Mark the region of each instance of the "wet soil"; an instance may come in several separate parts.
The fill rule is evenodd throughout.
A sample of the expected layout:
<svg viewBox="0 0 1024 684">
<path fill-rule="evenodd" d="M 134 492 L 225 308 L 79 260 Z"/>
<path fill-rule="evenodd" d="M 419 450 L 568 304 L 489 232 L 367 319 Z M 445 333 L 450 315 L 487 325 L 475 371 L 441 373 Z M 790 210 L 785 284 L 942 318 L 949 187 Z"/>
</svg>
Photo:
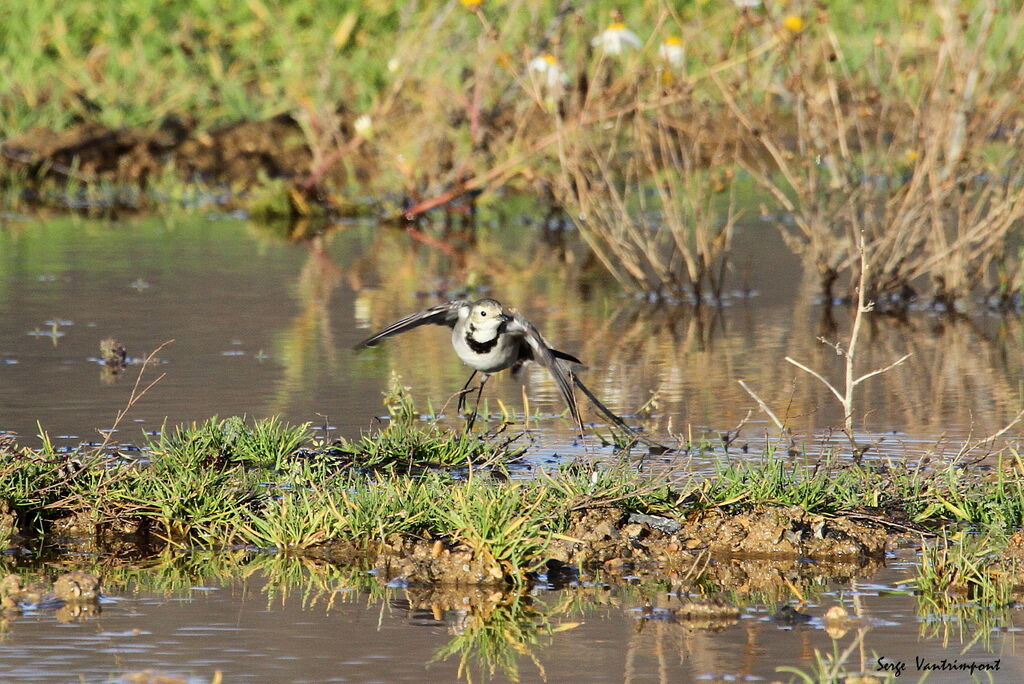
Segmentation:
<svg viewBox="0 0 1024 684">
<path fill-rule="evenodd" d="M 7 617 L 20 614 L 27 610 L 49 609 L 57 611 L 59 619 L 66 621 L 80 617 L 94 615 L 98 610 L 97 603 L 100 597 L 100 579 L 97 575 L 79 570 L 74 570 L 58 577 L 54 582 L 50 583 L 38 578 L 26 583 L 18 574 L 9 574 L 0 581 L 0 615 Z"/>
<path fill-rule="evenodd" d="M 796 507 L 760 507 L 752 510 L 731 513 L 720 510 L 707 511 L 690 520 L 676 521 L 666 517 L 630 515 L 618 508 L 597 508 L 575 513 L 569 532 L 552 541 L 540 571 L 549 582 L 572 582 L 580 570 L 598 570 L 618 576 L 640 572 L 681 576 L 693 575 L 694 568 L 703 568 L 698 575 L 730 588 L 767 589 L 784 585 L 783 577 L 799 573 L 815 560 L 813 573 L 836 578 L 854 576 L 878 566 L 892 537 L 884 530 L 848 519 L 814 516 Z M 508 582 L 507 567 L 466 545 L 444 539 L 396 538 L 369 551 L 384 577 L 411 585 L 504 585 Z M 338 540 L 308 551 L 312 556 L 338 563 L 350 563 L 367 549 Z"/>
<path fill-rule="evenodd" d="M 170 169 L 184 181 L 224 184 L 241 190 L 265 179 L 296 179 L 310 172 L 313 157 L 300 124 L 286 113 L 264 121 L 241 122 L 208 131 L 198 130 L 193 122 L 175 117 L 169 118 L 156 130 L 126 128 L 111 129 L 94 122 L 82 123 L 62 131 L 39 128 L 28 130 L 10 138 L 0 146 L 0 155 L 15 167 L 27 171 L 30 183 L 49 178 L 145 185 L 153 177 Z M 336 180 L 332 175 L 340 172 L 335 168 L 324 176 L 327 180 Z"/>
<path fill-rule="evenodd" d="M 288 183 L 284 199 L 291 202 L 291 216 L 307 215 L 312 207 L 323 207 L 346 214 L 361 211 L 327 189 L 340 187 L 351 171 L 366 177 L 365 162 L 340 164 L 337 155 L 357 156 L 358 145 L 329 154 L 327 160 L 320 159 L 308 143 L 308 134 L 294 117 L 286 112 L 263 121 L 240 121 L 209 130 L 199 129 L 191 117 L 168 116 L 156 129 L 136 128 L 110 128 L 97 122 L 81 122 L 61 131 L 35 127 L 12 136 L 0 145 L 0 159 L 24 174 L 17 183 L 27 190 L 25 200 L 45 205 L 40 189 L 46 181 L 74 181 L 146 188 L 152 179 L 169 174 L 184 183 L 199 183 L 227 188 L 236 194 L 279 179 Z M 336 134 L 342 139 L 351 139 L 351 125 L 343 108 L 337 113 L 342 122 Z M 436 202 L 440 205 L 466 194 L 472 195 L 480 190 L 456 187 Z M 723 129 L 717 136 L 723 139 L 735 138 L 734 129 Z M 710 164 L 714 161 L 707 156 L 701 163 Z M 123 208 L 138 208 L 125 201 Z M 714 121 L 703 120 L 702 124 L 715 125 Z"/>
<path fill-rule="evenodd" d="M 508 572 L 528 570 L 552 583 L 574 582 L 581 571 L 599 571 L 619 576 L 637 573 L 712 578 L 720 585 L 735 588 L 767 590 L 785 584 L 784 577 L 802 575 L 813 565 L 812 573 L 847 579 L 879 566 L 887 550 L 903 540 L 885 529 L 849 518 L 816 516 L 799 508 L 764 506 L 742 511 L 704 510 L 682 521 L 660 516 L 631 514 L 617 507 L 601 507 L 574 512 L 568 532 L 554 537 L 534 568 L 513 568 L 450 537 L 426 538 L 412 536 L 394 537 L 383 543 L 368 544 L 339 538 L 295 553 L 345 566 L 368 562 L 378 568 L 382 577 L 408 585 L 504 586 L 513 579 Z M 165 543 L 144 521 L 97 525 L 86 512 L 61 517 L 50 524 L 49 539 L 68 549 L 130 557 L 152 553 Z M 8 516 L 11 543 L 24 543 L 30 532 L 17 530 L 16 517 Z"/>
</svg>

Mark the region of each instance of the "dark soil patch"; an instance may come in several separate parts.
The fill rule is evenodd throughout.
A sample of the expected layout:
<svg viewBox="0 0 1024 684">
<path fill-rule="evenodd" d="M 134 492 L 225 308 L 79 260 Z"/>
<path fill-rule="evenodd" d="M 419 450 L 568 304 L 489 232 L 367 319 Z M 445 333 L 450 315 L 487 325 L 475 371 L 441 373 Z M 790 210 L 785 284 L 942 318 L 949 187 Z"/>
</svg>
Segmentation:
<svg viewBox="0 0 1024 684">
<path fill-rule="evenodd" d="M 87 182 L 131 183 L 144 186 L 150 178 L 171 166 L 182 180 L 224 184 L 241 190 L 265 178 L 295 179 L 310 173 L 313 156 L 300 126 L 289 114 L 281 114 L 265 121 L 237 123 L 209 131 L 197 131 L 192 122 L 170 117 L 155 131 L 128 128 L 112 130 L 97 123 L 83 123 L 60 132 L 47 129 L 30 129 L 10 138 L 0 146 L 0 154 L 16 168 L 28 170 L 29 182 L 52 178 L 71 178 Z M 326 180 L 337 180 L 328 172 Z"/>
</svg>

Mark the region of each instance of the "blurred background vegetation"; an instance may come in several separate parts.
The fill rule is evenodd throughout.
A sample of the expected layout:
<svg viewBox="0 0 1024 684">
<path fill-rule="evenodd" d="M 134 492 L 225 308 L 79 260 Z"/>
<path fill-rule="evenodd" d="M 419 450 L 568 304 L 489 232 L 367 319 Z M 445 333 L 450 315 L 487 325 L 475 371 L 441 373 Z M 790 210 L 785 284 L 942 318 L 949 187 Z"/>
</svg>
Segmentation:
<svg viewBox="0 0 1024 684">
<path fill-rule="evenodd" d="M 1015 231 L 1023 214 L 1020 105 L 1024 10 L 1011 0 L 918 0 L 900 3 L 763 0 L 617 3 L 534 0 L 422 2 L 102 1 L 71 2 L 6 2 L 0 11 L 0 135 L 4 136 L 3 204 L 16 209 L 33 204 L 143 208 L 187 198 L 182 185 L 225 197 L 255 216 L 367 214 L 412 220 L 437 209 L 472 214 L 479 195 L 499 197 L 511 190 L 543 198 L 575 224 L 594 257 L 626 290 L 657 297 L 720 302 L 734 226 L 743 213 L 782 217 L 775 225 L 828 300 L 850 298 L 864 266 L 870 300 L 897 313 L 920 301 L 947 311 L 982 307 L 1016 312 L 1024 282 Z"/>
</svg>

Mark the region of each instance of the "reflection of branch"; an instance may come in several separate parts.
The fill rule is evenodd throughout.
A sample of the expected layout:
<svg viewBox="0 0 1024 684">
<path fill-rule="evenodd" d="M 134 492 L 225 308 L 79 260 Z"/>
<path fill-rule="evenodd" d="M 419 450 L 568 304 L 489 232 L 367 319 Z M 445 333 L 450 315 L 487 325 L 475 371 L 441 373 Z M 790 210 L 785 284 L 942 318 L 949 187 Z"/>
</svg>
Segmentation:
<svg viewBox="0 0 1024 684">
<path fill-rule="evenodd" d="M 446 243 L 431 236 L 417 229 L 410 225 L 405 226 L 406 233 L 415 240 L 438 250 L 450 257 L 455 258 L 459 256 L 455 249 Z"/>
</svg>

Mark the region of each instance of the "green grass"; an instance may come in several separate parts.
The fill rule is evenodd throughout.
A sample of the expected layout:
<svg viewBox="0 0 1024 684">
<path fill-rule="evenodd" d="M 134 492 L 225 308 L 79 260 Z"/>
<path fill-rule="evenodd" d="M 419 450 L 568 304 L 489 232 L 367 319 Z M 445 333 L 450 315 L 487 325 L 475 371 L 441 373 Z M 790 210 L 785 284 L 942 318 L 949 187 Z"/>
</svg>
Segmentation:
<svg viewBox="0 0 1024 684">
<path fill-rule="evenodd" d="M 16 514 L 19 527 L 46 539 L 53 521 L 74 515 L 81 525 L 111 530 L 148 529 L 174 546 L 221 547 L 234 544 L 296 552 L 334 540 L 366 548 L 402 540 L 441 539 L 463 545 L 513 583 L 521 582 L 547 559 L 548 546 L 566 533 L 573 512 L 602 506 L 681 519 L 710 507 L 738 513 L 757 506 L 795 506 L 820 515 L 860 514 L 915 523 L 934 530 L 956 521 L 998 538 L 1023 525 L 1020 460 L 1016 455 L 991 478 L 978 477 L 961 468 L 920 469 L 897 462 L 883 467 L 824 461 L 812 467 L 768 452 L 759 460 L 723 460 L 714 474 L 676 473 L 653 475 L 639 471 L 628 459 L 601 465 L 570 464 L 530 479 L 496 480 L 479 468 L 464 467 L 480 451 L 492 465 L 520 452 L 476 437 L 471 450 L 465 435 L 413 419 L 416 410 L 400 392 L 392 395 L 392 421 L 386 428 L 352 442 L 327 444 L 311 439 L 306 425 L 290 426 L 277 419 L 250 421 L 235 417 L 163 430 L 136 461 L 112 461 L 88 451 L 71 456 L 54 453 L 44 436 L 40 450 L 13 447 L 0 470 L 0 499 Z M 924 564 L 939 586 L 949 584 L 948 574 L 958 568 L 944 559 Z"/>
<path fill-rule="evenodd" d="M 499 89 L 506 89 L 524 65 L 518 60 L 537 49 L 537 37 L 553 33 L 563 63 L 574 68 L 587 58 L 591 39 L 607 26 L 610 11 L 623 5 L 607 1 L 588 3 L 578 9 L 582 23 L 556 20 L 557 2 L 484 2 L 483 14 L 494 29 L 491 39 L 472 12 L 440 2 L 404 7 L 387 2 L 253 0 L 242 3 L 219 0 L 144 0 L 39 1 L 2 3 L 0 18 L 0 137 L 38 125 L 61 129 L 80 119 L 96 119 L 110 127 L 131 126 L 153 127 L 170 114 L 198 117 L 202 128 L 230 121 L 261 119 L 283 111 L 318 111 L 329 103 L 362 112 L 400 88 L 403 96 L 415 101 L 418 88 L 454 88 L 465 79 L 465 70 L 490 78 L 500 73 Z M 682 6 L 652 1 L 624 7 L 626 24 L 646 42 L 644 63 L 652 64 L 660 41 L 670 34 L 682 34 L 691 71 L 718 61 L 724 51 L 749 49 L 776 31 L 785 14 L 804 14 L 806 32 L 816 31 L 813 10 L 796 5 L 752 12 L 767 21 L 761 27 L 738 23 L 738 12 L 728 3 L 692 2 Z M 876 35 L 896 44 L 905 43 L 920 51 L 937 29 L 937 19 L 926 2 L 900 5 L 875 0 L 863 3 L 843 2 L 829 4 L 829 27 L 838 33 L 854 71 L 870 60 Z M 1006 28 L 997 26 L 994 45 L 1004 45 Z M 992 54 L 1005 61 L 1010 53 Z M 967 2 L 968 15 L 977 3 Z"/>
</svg>

